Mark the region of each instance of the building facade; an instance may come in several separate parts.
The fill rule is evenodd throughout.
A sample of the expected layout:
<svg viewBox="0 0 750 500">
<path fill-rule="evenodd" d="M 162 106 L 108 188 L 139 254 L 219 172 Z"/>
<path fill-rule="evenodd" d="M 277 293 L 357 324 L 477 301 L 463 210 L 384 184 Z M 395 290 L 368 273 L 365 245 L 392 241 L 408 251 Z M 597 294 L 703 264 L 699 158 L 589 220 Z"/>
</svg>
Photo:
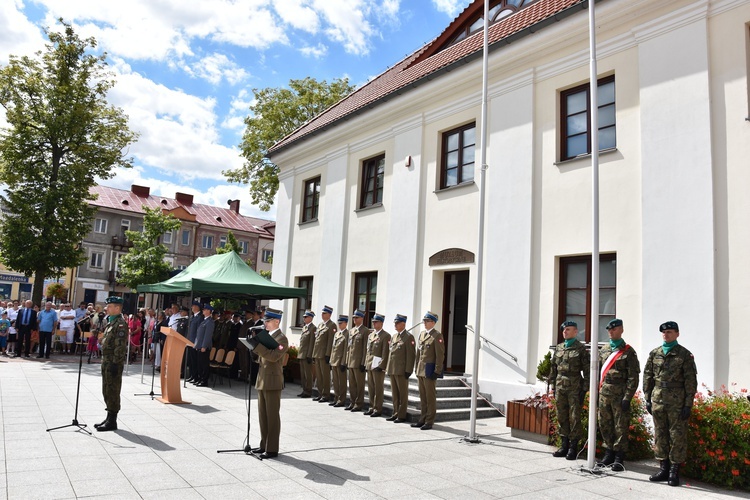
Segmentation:
<svg viewBox="0 0 750 500">
<path fill-rule="evenodd" d="M 139 231 L 143 229 L 143 207 L 153 208 L 158 207 L 165 213 L 174 215 L 182 223 L 179 229 L 162 235 L 160 242 L 168 247 L 166 259 L 177 270 L 183 270 L 198 258 L 216 254 L 216 248 L 226 245 L 229 230 L 233 233 L 241 247 L 240 254 L 243 259 L 252 262 L 252 266 L 257 272 L 269 268 L 270 264 L 261 263 L 260 259 L 265 253 L 273 254 L 273 233 L 264 227 L 273 227 L 274 222 L 240 215 L 240 200 L 229 200 L 227 208 L 194 203 L 192 194 L 178 193 L 172 198 L 151 195 L 148 187 L 133 185 L 130 191 L 102 186 L 92 188 L 98 197 L 93 203 L 97 208 L 91 231 L 82 243 L 87 253 L 87 261 L 76 269 L 71 295 L 74 302 L 103 302 L 107 296 L 114 293 L 133 300 L 131 290 L 118 282 L 118 259 L 127 253 L 132 246 L 124 235 L 127 230 Z"/>
<path fill-rule="evenodd" d="M 292 286 L 310 286 L 309 299 L 297 301 L 285 318 L 287 327 L 296 324 L 300 310 L 331 305 L 344 314 L 358 307 L 388 315 L 407 314 L 414 325 L 428 309 L 440 314 L 439 328 L 447 338 L 447 369 L 460 373 L 478 373 L 481 390 L 501 402 L 533 393 L 537 363 L 560 337 L 559 324 L 568 318 L 578 322 L 582 340 L 605 340 L 604 324 L 615 316 L 624 319 L 625 338 L 645 360 L 647 352 L 661 343 L 659 324 L 671 319 L 681 326 L 680 342 L 695 353 L 700 381 L 711 387 L 734 383 L 750 386 L 750 348 L 744 340 L 742 323 L 750 312 L 750 263 L 745 257 L 750 246 L 750 200 L 745 194 L 750 182 L 750 136 L 748 74 L 750 63 L 750 0 L 603 0 L 597 3 L 597 23 L 600 165 L 600 317 L 591 319 L 592 208 L 587 3 L 580 0 L 503 0 L 491 2 L 488 125 L 482 325 L 479 367 L 472 366 L 473 337 L 464 326 L 475 323 L 481 95 L 482 0 L 475 1 L 461 13 L 443 33 L 274 146 L 269 156 L 280 168 L 273 281 Z"/>
</svg>

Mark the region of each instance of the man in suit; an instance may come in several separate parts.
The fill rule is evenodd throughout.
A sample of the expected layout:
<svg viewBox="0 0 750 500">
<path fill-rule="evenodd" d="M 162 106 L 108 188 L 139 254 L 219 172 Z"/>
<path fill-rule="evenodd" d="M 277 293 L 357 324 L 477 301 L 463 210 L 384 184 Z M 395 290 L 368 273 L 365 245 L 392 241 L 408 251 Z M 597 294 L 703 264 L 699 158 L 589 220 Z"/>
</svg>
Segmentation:
<svg viewBox="0 0 750 500">
<path fill-rule="evenodd" d="M 24 308 L 19 311 L 15 325 L 17 332 L 17 337 L 15 349 L 16 358 L 20 356 L 23 348 L 23 354 L 26 358 L 30 358 L 31 332 L 37 328 L 37 313 L 33 308 L 33 301 L 27 300 L 24 305 Z"/>
<path fill-rule="evenodd" d="M 193 383 L 198 387 L 207 387 L 209 376 L 210 353 L 213 341 L 213 336 L 215 328 L 215 322 L 212 317 L 213 307 L 209 304 L 204 304 L 203 309 L 203 319 L 198 327 L 194 348 L 196 352 L 197 366 L 197 376 Z"/>
<path fill-rule="evenodd" d="M 261 437 L 259 447 L 252 449 L 252 453 L 260 453 L 260 459 L 277 458 L 279 449 L 279 439 L 281 423 L 280 418 L 280 403 L 283 386 L 283 363 L 289 346 L 287 337 L 282 333 L 279 327 L 283 312 L 268 308 L 264 316 L 264 323 L 267 331 L 278 346 L 270 348 L 259 341 L 257 337 L 250 338 L 250 343 L 253 348 L 253 352 L 259 356 L 260 366 L 256 385 L 258 405 L 259 424 Z"/>
<path fill-rule="evenodd" d="M 372 320 L 373 330 L 368 339 L 366 360 L 368 391 L 370 407 L 366 415 L 373 417 L 381 416 L 383 403 L 385 371 L 388 361 L 388 354 L 391 335 L 383 330 L 383 323 L 385 318 L 382 314 L 375 313 Z"/>
<path fill-rule="evenodd" d="M 353 319 L 355 326 L 351 329 L 349 337 L 349 345 L 347 353 L 347 363 L 349 375 L 350 404 L 346 409 L 354 412 L 363 411 L 366 367 L 366 346 L 370 331 L 364 324 L 364 312 L 358 309 L 353 312 Z"/>
<path fill-rule="evenodd" d="M 347 356 L 349 333 L 347 326 L 348 326 L 349 317 L 341 314 L 338 318 L 338 326 L 339 330 L 334 337 L 331 354 L 331 363 L 333 379 L 333 385 L 334 399 L 328 404 L 335 407 L 341 407 L 345 405 L 347 388 Z"/>
<path fill-rule="evenodd" d="M 303 317 L 304 325 L 300 336 L 298 357 L 300 361 L 302 392 L 297 396 L 303 398 L 309 398 L 312 394 L 313 372 L 313 349 L 315 341 L 316 327 L 313 323 L 315 313 L 310 310 L 306 310 Z M 321 398 L 319 396 L 316 400 Z"/>
<path fill-rule="evenodd" d="M 419 421 L 410 426 L 427 430 L 432 429 L 436 414 L 436 380 L 442 376 L 445 351 L 443 336 L 434 326 L 439 317 L 428 310 L 423 319 L 425 330 L 420 333 L 419 340 L 419 351 L 417 367 L 417 373 L 419 384 L 420 403 L 421 413 Z"/>
<path fill-rule="evenodd" d="M 393 415 L 386 420 L 401 423 L 406 421 L 408 402 L 408 381 L 414 369 L 415 357 L 415 341 L 413 337 L 406 329 L 407 316 L 397 314 L 394 321 L 394 327 L 396 331 L 391 338 L 387 371 L 391 381 L 391 387 L 393 402 Z"/>
<path fill-rule="evenodd" d="M 333 339 L 337 331 L 336 324 L 330 319 L 333 309 L 327 305 L 323 307 L 321 316 L 323 321 L 318 325 L 313 349 L 313 354 L 319 397 L 313 400 L 321 403 L 330 401 L 331 370 L 330 361 Z"/>
</svg>

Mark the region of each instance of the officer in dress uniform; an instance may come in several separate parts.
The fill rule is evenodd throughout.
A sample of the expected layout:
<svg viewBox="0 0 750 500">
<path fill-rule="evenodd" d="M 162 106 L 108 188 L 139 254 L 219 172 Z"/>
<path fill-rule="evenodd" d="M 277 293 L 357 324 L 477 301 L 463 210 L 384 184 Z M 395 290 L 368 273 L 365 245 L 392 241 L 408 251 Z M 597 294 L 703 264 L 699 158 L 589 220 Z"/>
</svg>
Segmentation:
<svg viewBox="0 0 750 500">
<path fill-rule="evenodd" d="M 408 380 L 412 373 L 415 362 L 415 341 L 412 335 L 405 329 L 407 317 L 398 313 L 394 320 L 394 327 L 396 331 L 391 338 L 388 358 L 387 372 L 390 378 L 393 403 L 393 415 L 386 420 L 401 423 L 406 421 L 408 405 Z"/>
<path fill-rule="evenodd" d="M 283 374 L 283 362 L 288 349 L 288 339 L 281 331 L 279 327 L 283 311 L 267 308 L 263 320 L 267 331 L 278 344 L 276 348 L 270 349 L 258 341 L 256 336 L 248 340 L 253 347 L 253 352 L 259 356 L 259 371 L 256 384 L 260 433 L 261 437 L 259 447 L 252 449 L 252 453 L 261 453 L 260 458 L 265 459 L 278 457 L 281 422 L 280 417 L 280 407 L 281 393 L 284 385 Z"/>
<path fill-rule="evenodd" d="M 664 343 L 650 352 L 644 371 L 643 388 L 647 410 L 654 418 L 655 454 L 660 463 L 660 471 L 648 478 L 652 481 L 668 481 L 669 486 L 679 486 L 679 467 L 686 459 L 688 422 L 697 388 L 697 371 L 693 354 L 678 343 L 679 329 L 677 322 L 669 321 L 659 325 Z"/>
<path fill-rule="evenodd" d="M 561 326 L 564 341 L 557 345 L 552 360 L 549 382 L 556 400 L 559 429 L 562 443 L 560 448 L 553 453 L 554 457 L 564 457 L 568 460 L 575 460 L 578 453 L 578 443 L 582 436 L 581 419 L 582 405 L 589 385 L 590 373 L 590 356 L 584 345 L 576 337 L 578 333 L 577 323 L 570 321 L 565 321 Z"/>
<path fill-rule="evenodd" d="M 101 349 L 102 355 L 102 361 L 101 365 L 103 398 L 106 406 L 107 416 L 103 422 L 93 425 L 98 431 L 111 431 L 117 429 L 117 416 L 120 409 L 120 397 L 123 367 L 127 357 L 128 335 L 128 325 L 122 315 L 123 297 L 111 296 L 106 299 L 107 324 L 104 330 Z"/>
<path fill-rule="evenodd" d="M 339 329 L 334 337 L 331 354 L 331 363 L 333 379 L 333 385 L 334 399 L 328 404 L 335 407 L 342 407 L 345 405 L 347 388 L 347 366 L 346 361 L 348 346 L 349 332 L 347 328 L 349 319 L 345 314 L 338 317 L 338 325 Z"/>
<path fill-rule="evenodd" d="M 379 417 L 382 413 L 384 390 L 385 369 L 387 368 L 389 347 L 391 336 L 382 329 L 385 316 L 377 313 L 374 313 L 372 323 L 373 329 L 368 338 L 366 362 L 369 403 L 370 405 L 369 410 L 364 414 L 373 417 Z"/>
<path fill-rule="evenodd" d="M 313 370 L 313 350 L 315 338 L 316 326 L 312 323 L 316 313 L 310 310 L 306 310 L 303 316 L 304 325 L 300 336 L 298 357 L 300 361 L 301 373 L 302 392 L 296 396 L 303 398 L 309 398 L 312 394 Z"/>
<path fill-rule="evenodd" d="M 624 329 L 622 320 L 617 318 L 610 321 L 606 326 L 610 339 L 599 351 L 600 379 L 600 386 L 598 410 L 598 422 L 605 449 L 603 460 L 599 464 L 605 466 L 614 464 L 612 470 L 624 471 L 623 463 L 628 447 L 628 435 L 631 401 L 639 385 L 640 366 L 635 350 L 622 339 Z"/>
<path fill-rule="evenodd" d="M 331 370 L 330 365 L 330 361 L 333 339 L 337 330 L 336 324 L 330 319 L 333 309 L 327 305 L 323 307 L 321 315 L 323 321 L 318 325 L 313 349 L 313 356 L 315 363 L 315 370 L 319 395 L 313 400 L 321 403 L 330 401 Z"/>
<path fill-rule="evenodd" d="M 358 309 L 353 312 L 353 320 L 355 325 L 349 333 L 347 356 L 347 363 L 349 375 L 350 404 L 345 409 L 354 412 L 363 411 L 366 367 L 365 363 L 366 359 L 366 345 L 370 331 L 364 324 L 364 312 Z"/>
<path fill-rule="evenodd" d="M 417 361 L 417 373 L 419 385 L 420 403 L 421 414 L 418 422 L 411 424 L 411 427 L 427 430 L 432 429 L 436 414 L 436 380 L 443 375 L 443 365 L 445 353 L 445 347 L 442 334 L 434 328 L 438 318 L 436 314 L 429 311 L 422 317 L 425 330 L 420 333 Z"/>
</svg>

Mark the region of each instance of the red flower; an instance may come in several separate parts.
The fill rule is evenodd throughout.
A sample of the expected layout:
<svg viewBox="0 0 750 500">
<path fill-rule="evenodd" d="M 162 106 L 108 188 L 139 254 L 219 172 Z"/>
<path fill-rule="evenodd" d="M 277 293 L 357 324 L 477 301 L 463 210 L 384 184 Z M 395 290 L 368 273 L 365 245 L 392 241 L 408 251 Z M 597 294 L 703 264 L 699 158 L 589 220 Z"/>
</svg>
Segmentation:
<svg viewBox="0 0 750 500">
<path fill-rule="evenodd" d="M 723 455 L 722 455 L 718 457 L 719 461 L 723 461 L 727 458 Z"/>
<path fill-rule="evenodd" d="M 747 456 L 744 460 L 744 461 L 746 465 L 750 465 L 750 459 L 748 459 Z"/>
<path fill-rule="evenodd" d="M 738 454 L 737 453 L 736 451 L 732 450 L 730 454 L 732 458 L 736 458 Z"/>
<path fill-rule="evenodd" d="M 740 471 L 736 469 L 732 469 L 732 471 L 731 471 L 734 476 L 738 476 L 740 475 Z"/>
</svg>

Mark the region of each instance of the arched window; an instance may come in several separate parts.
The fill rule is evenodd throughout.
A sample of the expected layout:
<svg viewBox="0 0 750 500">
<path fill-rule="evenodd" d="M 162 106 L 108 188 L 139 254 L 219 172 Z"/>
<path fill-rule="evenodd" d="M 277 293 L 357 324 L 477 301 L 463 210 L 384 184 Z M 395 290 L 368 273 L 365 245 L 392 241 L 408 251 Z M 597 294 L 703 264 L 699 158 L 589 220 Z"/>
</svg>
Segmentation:
<svg viewBox="0 0 750 500">
<path fill-rule="evenodd" d="M 495 23 L 535 2 L 536 0 L 498 0 L 490 4 L 489 14 L 490 24 Z M 445 46 L 450 46 L 464 39 L 470 35 L 481 30 L 484 24 L 483 9 L 478 16 L 465 23 L 461 29 L 456 34 Z"/>
</svg>

